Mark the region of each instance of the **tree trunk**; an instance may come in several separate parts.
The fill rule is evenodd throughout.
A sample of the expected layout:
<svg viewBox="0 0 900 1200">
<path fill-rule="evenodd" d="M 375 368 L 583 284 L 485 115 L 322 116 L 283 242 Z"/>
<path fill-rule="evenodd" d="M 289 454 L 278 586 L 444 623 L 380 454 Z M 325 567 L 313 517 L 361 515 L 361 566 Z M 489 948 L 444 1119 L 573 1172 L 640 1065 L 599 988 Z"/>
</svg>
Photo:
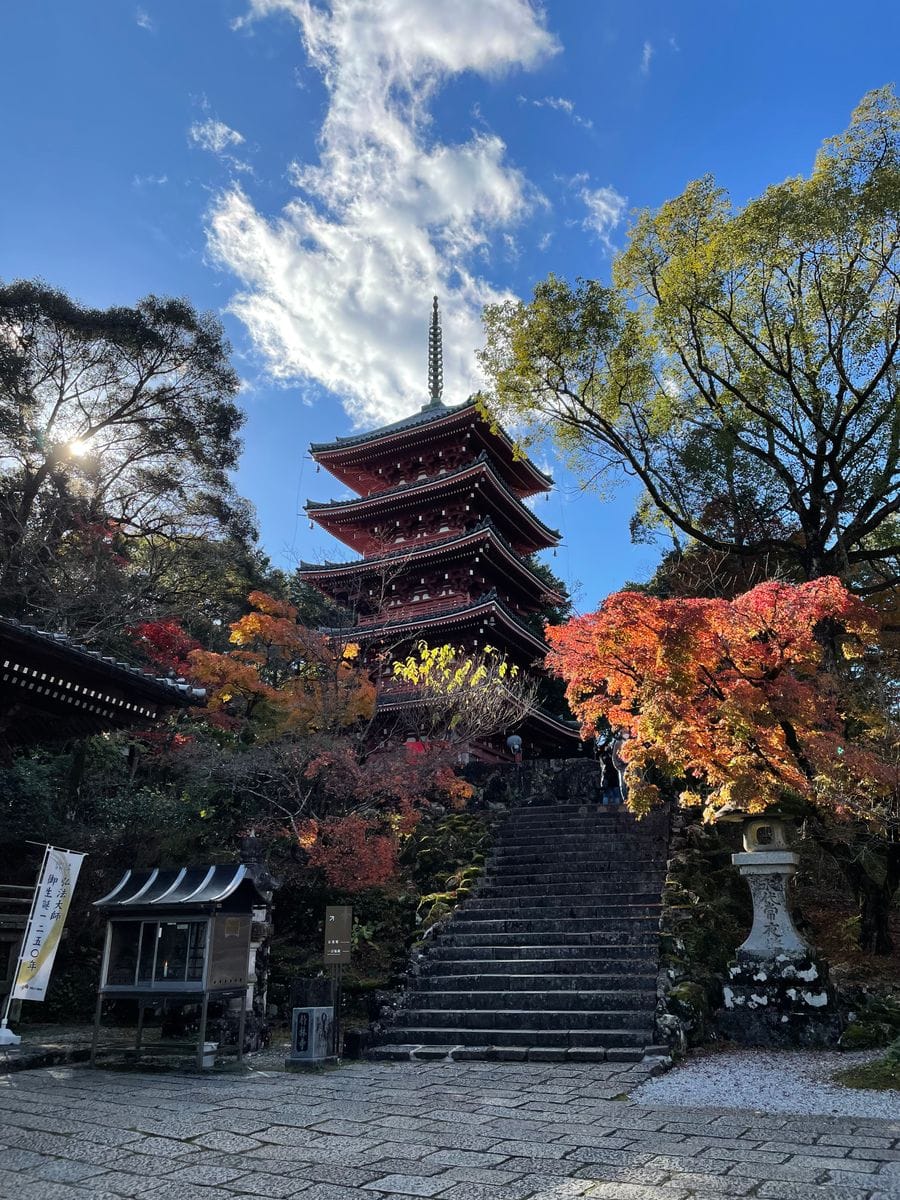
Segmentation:
<svg viewBox="0 0 900 1200">
<path fill-rule="evenodd" d="M 900 843 L 892 842 L 882 843 L 878 848 L 883 856 L 884 870 L 883 878 L 875 877 L 867 871 L 861 858 L 855 854 L 853 848 L 844 843 L 823 840 L 822 845 L 836 860 L 852 891 L 860 911 L 860 927 L 859 944 L 861 949 L 877 955 L 892 955 L 894 950 L 890 927 L 890 915 L 893 902 L 900 886 Z"/>
<path fill-rule="evenodd" d="M 862 888 L 857 889 L 857 899 L 860 905 L 860 933 L 859 940 L 861 949 L 877 955 L 891 955 L 894 949 L 889 924 L 890 908 L 896 888 L 890 889 L 884 884 L 879 885 L 875 880 L 864 876 Z"/>
</svg>

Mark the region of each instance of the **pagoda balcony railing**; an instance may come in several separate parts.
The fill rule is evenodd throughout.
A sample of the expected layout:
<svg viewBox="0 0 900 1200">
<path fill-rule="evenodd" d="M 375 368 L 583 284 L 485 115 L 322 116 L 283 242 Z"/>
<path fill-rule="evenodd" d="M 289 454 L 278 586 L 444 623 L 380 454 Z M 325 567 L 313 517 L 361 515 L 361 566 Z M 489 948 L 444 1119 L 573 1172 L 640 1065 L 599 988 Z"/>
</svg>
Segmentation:
<svg viewBox="0 0 900 1200">
<path fill-rule="evenodd" d="M 395 700 L 418 697 L 422 694 L 421 689 L 414 684 L 388 677 L 379 682 L 377 690 L 379 698 Z"/>
<path fill-rule="evenodd" d="M 376 613 L 360 617 L 357 623 L 360 627 L 379 625 L 395 621 L 437 615 L 449 610 L 456 610 L 463 604 L 474 602 L 475 598 L 466 593 L 456 592 L 445 596 L 418 601 L 411 601 L 395 606 L 388 604 Z"/>
<path fill-rule="evenodd" d="M 396 621 L 423 618 L 442 614 L 447 611 L 456 611 L 462 606 L 473 605 L 480 602 L 485 594 L 480 590 L 474 593 L 464 592 L 447 593 L 447 595 L 418 601 L 408 601 L 396 606 L 387 604 L 377 612 L 359 616 L 356 626 L 363 627 L 379 625 Z M 522 620 L 522 615 L 514 604 L 508 603 L 506 606 L 512 614 Z"/>
</svg>

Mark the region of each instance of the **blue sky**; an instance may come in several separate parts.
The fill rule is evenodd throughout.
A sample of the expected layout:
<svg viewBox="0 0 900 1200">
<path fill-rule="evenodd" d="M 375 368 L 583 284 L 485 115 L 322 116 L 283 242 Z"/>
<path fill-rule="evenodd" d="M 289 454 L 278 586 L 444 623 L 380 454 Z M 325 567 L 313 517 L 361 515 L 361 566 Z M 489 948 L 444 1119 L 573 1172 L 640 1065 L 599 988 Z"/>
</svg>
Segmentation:
<svg viewBox="0 0 900 1200">
<path fill-rule="evenodd" d="M 683 4 L 556 0 L 541 7 L 526 0 L 279 0 L 44 0 L 0 9 L 0 97 L 5 115 L 0 218 L 0 278 L 40 276 L 90 304 L 130 303 L 147 292 L 179 294 L 221 314 L 232 342 L 248 420 L 238 485 L 257 507 L 264 546 L 277 566 L 343 553 L 298 513 L 298 500 L 340 495 L 340 487 L 305 458 L 307 444 L 414 412 L 426 399 L 425 345 L 431 294 L 440 293 L 444 318 L 446 402 L 462 401 L 475 385 L 480 305 L 501 295 L 525 295 L 547 272 L 605 278 L 633 207 L 655 206 L 710 171 L 739 203 L 789 175 L 807 171 L 821 139 L 842 130 L 863 92 L 898 78 L 900 7 L 883 3 L 687 2 Z M 628 543 L 629 496 L 584 494 L 547 455 L 560 486 L 538 513 L 564 533 L 565 544 L 551 562 L 587 609 L 624 581 L 648 576 L 659 551 Z"/>
</svg>

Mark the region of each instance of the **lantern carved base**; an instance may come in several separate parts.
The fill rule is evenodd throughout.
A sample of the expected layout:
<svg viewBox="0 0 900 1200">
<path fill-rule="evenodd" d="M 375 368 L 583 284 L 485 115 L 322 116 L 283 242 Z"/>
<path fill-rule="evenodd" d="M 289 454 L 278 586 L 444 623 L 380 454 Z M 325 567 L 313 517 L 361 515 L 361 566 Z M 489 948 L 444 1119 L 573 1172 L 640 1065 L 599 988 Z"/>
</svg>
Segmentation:
<svg viewBox="0 0 900 1200">
<path fill-rule="evenodd" d="M 745 1045 L 814 1047 L 834 1044 L 842 1029 L 826 967 L 796 929 L 788 906 L 787 887 L 798 866 L 799 856 L 788 848 L 782 823 L 776 819 L 748 821 L 744 830 L 745 853 L 733 854 L 732 860 L 750 887 L 753 904 L 753 927 L 729 968 L 723 991 L 723 1007 L 717 1015 L 717 1026 L 726 1037 Z"/>
<path fill-rule="evenodd" d="M 717 1015 L 717 1025 L 721 1033 L 737 1043 L 754 1046 L 817 1047 L 835 1044 L 841 1032 L 841 1021 L 835 1006 L 833 991 L 829 983 L 826 964 L 809 953 L 802 957 L 791 957 L 781 954 L 771 957 L 754 957 L 740 953 L 728 969 L 728 977 L 723 987 L 723 1007 Z"/>
</svg>

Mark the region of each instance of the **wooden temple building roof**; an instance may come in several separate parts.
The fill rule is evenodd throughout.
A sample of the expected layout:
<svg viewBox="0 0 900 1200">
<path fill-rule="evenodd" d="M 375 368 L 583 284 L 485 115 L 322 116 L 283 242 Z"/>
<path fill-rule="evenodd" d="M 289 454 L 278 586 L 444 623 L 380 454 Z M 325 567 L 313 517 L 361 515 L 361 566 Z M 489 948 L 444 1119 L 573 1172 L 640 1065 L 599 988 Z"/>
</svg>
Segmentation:
<svg viewBox="0 0 900 1200">
<path fill-rule="evenodd" d="M 436 631 L 443 642 L 459 639 L 474 642 L 481 647 L 488 644 L 510 652 L 515 660 L 533 663 L 542 660 L 547 650 L 546 644 L 505 605 L 493 591 L 452 608 L 438 602 L 405 611 L 396 617 L 368 623 L 360 623 L 351 631 L 353 639 L 359 641 L 376 640 L 384 643 L 409 644 L 410 637 L 423 636 L 423 626 L 427 626 L 427 632 Z M 348 630 L 326 629 L 325 633 L 347 636 Z"/>
<path fill-rule="evenodd" d="M 530 610 L 537 610 L 543 603 L 562 604 L 565 598 L 561 593 L 547 585 L 515 551 L 489 518 L 472 528 L 434 539 L 421 539 L 386 552 L 343 562 L 300 563 L 302 577 L 309 582 L 327 580 L 329 595 L 345 607 L 361 606 L 368 609 L 366 582 L 376 584 L 371 590 L 377 597 L 389 588 L 390 581 L 424 569 L 436 570 L 455 562 L 469 562 L 474 552 L 483 572 L 487 572 L 508 589 L 516 590 L 522 604 Z"/>
<path fill-rule="evenodd" d="M 577 721 L 567 721 L 548 712 L 540 706 L 533 706 L 523 720 L 521 730 L 527 740 L 549 750 L 567 743 L 574 747 L 582 740 Z M 389 714 L 418 709 L 428 703 L 414 688 L 386 686 L 379 693 L 378 707 L 380 711 Z"/>
<path fill-rule="evenodd" d="M 433 517 L 440 502 L 468 494 L 474 500 L 473 489 L 478 489 L 479 512 L 483 509 L 518 553 L 529 553 L 556 545 L 562 535 L 543 523 L 503 482 L 485 452 L 473 461 L 454 470 L 401 484 L 359 498 L 326 502 L 308 501 L 305 510 L 310 517 L 350 547 L 368 554 L 383 552 L 392 535 L 391 519 L 402 513 L 420 514 L 423 520 L 423 536 L 441 536 L 440 525 L 433 521 L 424 523 L 425 516 Z M 478 519 L 474 509 L 471 519 Z"/>
<path fill-rule="evenodd" d="M 84 646 L 63 634 L 48 632 L 8 617 L 0 617 L 0 748 L 9 749 L 76 738 L 153 722 L 168 709 L 205 703 L 205 692 L 182 680 L 154 674 Z"/>
<path fill-rule="evenodd" d="M 370 432 L 340 437 L 329 443 L 311 443 L 311 457 L 352 490 L 363 496 L 384 486 L 383 464 L 416 449 L 446 442 L 457 442 L 467 437 L 474 439 L 473 452 L 486 451 L 513 493 L 523 498 L 549 491 L 553 481 L 519 450 L 504 431 L 481 416 L 476 399 L 472 398 L 456 406 L 448 406 L 434 399 L 415 414 Z"/>
</svg>

